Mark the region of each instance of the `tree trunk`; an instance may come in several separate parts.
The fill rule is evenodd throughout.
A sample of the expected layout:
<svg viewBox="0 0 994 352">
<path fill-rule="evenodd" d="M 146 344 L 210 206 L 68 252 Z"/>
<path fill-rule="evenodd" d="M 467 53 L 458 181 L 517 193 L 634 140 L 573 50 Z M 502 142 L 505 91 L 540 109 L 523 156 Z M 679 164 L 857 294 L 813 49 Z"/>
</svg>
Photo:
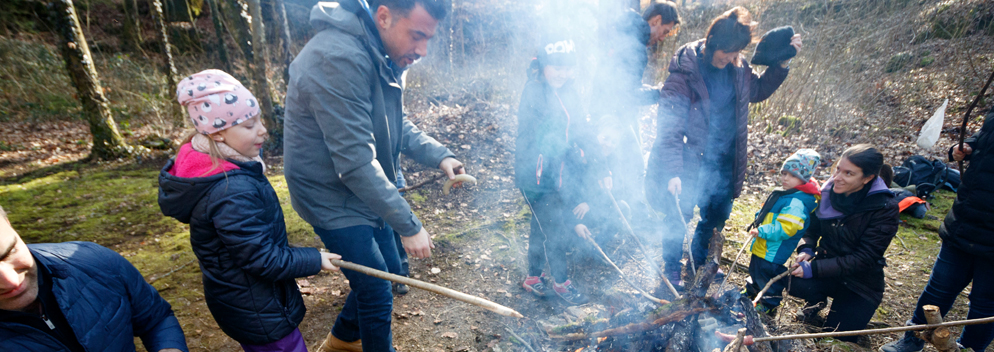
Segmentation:
<svg viewBox="0 0 994 352">
<path fill-rule="evenodd" d="M 222 25 L 220 7 L 216 0 L 206 0 L 209 7 L 217 41 L 216 49 L 219 55 L 219 58 L 224 68 L 225 72 L 232 73 L 232 68 L 229 59 L 224 39 L 224 30 Z"/>
<path fill-rule="evenodd" d="M 289 84 L 289 66 L 293 60 L 294 57 L 291 51 L 291 45 L 292 41 L 284 0 L 274 0 L 274 10 L 278 16 L 275 16 L 277 24 L 280 26 L 279 35 L 281 41 L 282 53 L 282 69 L 284 89 L 280 90 L 285 93 L 285 86 Z"/>
<path fill-rule="evenodd" d="M 250 63 L 251 71 L 253 78 L 256 96 L 259 100 L 261 109 L 262 119 L 266 121 L 271 138 L 269 143 L 277 143 L 282 144 L 282 141 L 275 137 L 282 135 L 282 127 L 280 121 L 274 117 L 273 111 L 272 92 L 271 92 L 266 69 L 265 34 L 260 0 L 248 0 L 251 13 L 252 33 L 252 46 L 254 56 Z"/>
<path fill-rule="evenodd" d="M 449 50 L 450 66 L 458 67 L 462 67 L 465 57 L 465 48 L 464 23 L 462 11 L 462 6 L 463 0 L 453 0 L 452 5 L 451 24 L 452 28 L 449 42 L 450 46 Z"/>
<path fill-rule="evenodd" d="M 123 0 L 123 9 L 124 15 L 122 33 L 122 50 L 137 53 L 141 52 L 141 46 L 142 40 L 140 23 L 136 0 Z"/>
<path fill-rule="evenodd" d="M 162 69 L 166 75 L 167 85 L 165 96 L 175 99 L 175 95 L 177 90 L 178 79 L 177 78 L 178 74 L 171 55 L 171 48 L 169 40 L 168 30 L 166 26 L 161 0 L 152 0 L 150 9 L 161 37 L 161 48 L 163 59 Z M 173 119 L 178 125 L 182 125 L 184 120 L 181 108 L 178 104 L 169 104 L 172 106 L 171 113 Z"/>
<path fill-rule="evenodd" d="M 60 50 L 65 61 L 68 74 L 77 90 L 78 96 L 83 108 L 83 112 L 89 124 L 93 140 L 90 157 L 100 159 L 111 159 L 127 155 L 131 152 L 131 148 L 126 143 L 118 130 L 110 110 L 108 101 L 103 92 L 87 43 L 71 0 L 57 0 L 52 3 L 54 22 L 60 38 Z"/>
<path fill-rule="evenodd" d="M 229 26 L 227 26 L 245 59 L 246 67 L 253 61 L 254 56 L 252 48 L 252 34 L 248 24 L 250 20 L 245 8 L 239 0 L 227 0 L 228 9 L 222 12 L 227 16 Z M 244 81 L 243 77 L 231 73 L 237 78 Z M 257 94 L 257 89 L 253 86 L 253 92 Z M 251 86 L 251 81 L 247 81 L 249 82 Z"/>
</svg>

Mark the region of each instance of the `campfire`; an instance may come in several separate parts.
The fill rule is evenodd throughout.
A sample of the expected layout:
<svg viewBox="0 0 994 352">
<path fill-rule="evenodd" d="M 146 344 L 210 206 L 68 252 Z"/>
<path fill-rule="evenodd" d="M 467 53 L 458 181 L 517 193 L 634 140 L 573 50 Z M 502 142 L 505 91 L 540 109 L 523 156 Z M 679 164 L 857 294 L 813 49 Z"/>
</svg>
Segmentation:
<svg viewBox="0 0 994 352">
<path fill-rule="evenodd" d="M 583 317 L 573 322 L 557 325 L 558 319 L 549 319 L 540 324 L 550 339 L 569 346 L 570 351 L 721 351 L 743 329 L 745 335 L 752 337 L 769 337 L 765 326 L 749 298 L 739 293 L 739 289 L 726 284 L 724 292 L 708 292 L 717 291 L 720 280 L 715 280 L 725 238 L 716 230 L 710 244 L 706 264 L 698 268 L 696 273 L 684 273 L 687 284 L 682 296 L 670 302 L 658 302 L 636 296 L 637 302 L 626 302 L 630 307 L 615 312 L 595 304 L 582 307 L 571 307 L 567 310 L 573 317 Z M 751 351 L 775 351 L 769 340 L 745 346 Z M 670 292 L 664 283 L 655 291 L 661 293 Z"/>
</svg>

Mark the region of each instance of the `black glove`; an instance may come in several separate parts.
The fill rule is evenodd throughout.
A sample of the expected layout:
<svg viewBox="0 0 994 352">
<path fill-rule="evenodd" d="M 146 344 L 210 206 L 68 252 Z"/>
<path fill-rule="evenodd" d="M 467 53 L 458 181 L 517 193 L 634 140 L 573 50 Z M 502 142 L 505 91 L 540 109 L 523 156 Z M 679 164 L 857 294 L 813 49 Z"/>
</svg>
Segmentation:
<svg viewBox="0 0 994 352">
<path fill-rule="evenodd" d="M 754 65 L 759 65 L 772 66 L 778 64 L 783 61 L 788 60 L 797 55 L 797 51 L 795 47 L 790 45 L 791 40 L 795 33 L 791 26 L 786 26 L 773 29 L 764 34 L 757 46 L 753 57 L 750 62 Z"/>
</svg>

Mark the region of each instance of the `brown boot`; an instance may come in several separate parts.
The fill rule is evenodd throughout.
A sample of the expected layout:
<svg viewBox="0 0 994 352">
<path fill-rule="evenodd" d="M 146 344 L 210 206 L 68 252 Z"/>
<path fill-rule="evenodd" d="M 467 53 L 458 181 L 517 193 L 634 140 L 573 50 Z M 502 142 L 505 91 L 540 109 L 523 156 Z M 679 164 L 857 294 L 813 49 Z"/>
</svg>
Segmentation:
<svg viewBox="0 0 994 352">
<path fill-rule="evenodd" d="M 353 342 L 346 342 L 339 339 L 331 333 L 329 333 L 326 338 L 316 352 L 362 352 L 361 340 L 357 340 Z"/>
</svg>

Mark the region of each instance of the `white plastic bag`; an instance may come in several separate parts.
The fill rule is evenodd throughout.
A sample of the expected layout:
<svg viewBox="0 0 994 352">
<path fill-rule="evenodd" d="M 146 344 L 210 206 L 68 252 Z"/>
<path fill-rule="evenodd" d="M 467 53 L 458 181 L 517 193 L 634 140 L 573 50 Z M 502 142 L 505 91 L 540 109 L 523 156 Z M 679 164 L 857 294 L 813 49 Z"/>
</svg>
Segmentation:
<svg viewBox="0 0 994 352">
<path fill-rule="evenodd" d="M 932 117 L 923 125 L 920 135 L 917 141 L 918 146 L 924 149 L 931 149 L 936 143 L 940 135 L 944 121 L 945 112 L 948 102 L 947 98 L 940 107 L 936 111 Z"/>
</svg>

